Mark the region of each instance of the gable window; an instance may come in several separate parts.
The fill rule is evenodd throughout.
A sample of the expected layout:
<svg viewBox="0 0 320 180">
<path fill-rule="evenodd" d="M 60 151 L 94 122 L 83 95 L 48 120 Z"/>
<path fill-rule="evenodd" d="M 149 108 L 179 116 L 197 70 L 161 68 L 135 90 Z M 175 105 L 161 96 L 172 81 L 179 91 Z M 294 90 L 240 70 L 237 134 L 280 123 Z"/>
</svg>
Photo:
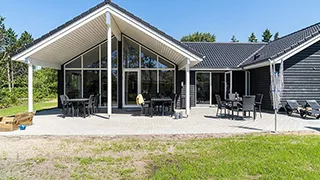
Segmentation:
<svg viewBox="0 0 320 180">
<path fill-rule="evenodd" d="M 124 68 L 139 68 L 139 45 L 130 40 L 126 38 L 124 38 L 123 43 L 123 64 Z"/>
<path fill-rule="evenodd" d="M 107 106 L 107 89 L 108 85 L 107 80 L 107 41 L 105 41 L 86 52 L 80 55 L 64 65 L 65 77 L 65 85 L 64 90 L 65 94 L 69 96 L 69 98 L 80 98 L 82 97 L 87 98 L 91 95 L 101 94 L 99 102 L 100 106 L 105 107 Z M 113 37 L 112 40 L 112 90 L 112 105 L 117 106 L 118 97 L 117 90 L 117 76 L 118 68 L 117 70 L 118 54 L 118 43 L 117 39 Z"/>
<path fill-rule="evenodd" d="M 123 105 L 135 105 L 135 97 L 140 93 L 147 99 L 161 95 L 167 97 L 171 97 L 172 94 L 175 93 L 175 65 L 168 60 L 144 46 L 138 43 L 126 36 L 123 36 L 123 74 L 124 78 L 123 87 Z"/>
</svg>

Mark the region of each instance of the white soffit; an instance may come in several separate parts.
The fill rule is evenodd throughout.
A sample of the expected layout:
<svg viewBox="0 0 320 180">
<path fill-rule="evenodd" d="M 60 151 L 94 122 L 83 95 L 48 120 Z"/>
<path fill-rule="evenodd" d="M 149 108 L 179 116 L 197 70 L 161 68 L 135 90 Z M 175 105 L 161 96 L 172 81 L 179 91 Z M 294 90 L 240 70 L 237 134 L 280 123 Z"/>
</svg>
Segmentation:
<svg viewBox="0 0 320 180">
<path fill-rule="evenodd" d="M 107 39 L 107 34 L 106 17 L 105 13 L 110 10 L 113 20 L 121 32 L 122 33 L 137 41 L 173 62 L 179 65 L 184 63 L 188 57 L 191 61 L 191 65 L 194 65 L 201 61 L 202 59 L 165 38 L 155 32 L 151 32 L 148 28 L 115 8 L 109 5 L 106 5 L 95 11 L 90 15 L 86 16 L 70 25 L 76 24 L 77 27 L 65 32 L 63 32 L 67 27 L 61 30 L 64 35 L 59 35 L 57 31 L 58 35 L 52 39 L 50 36 L 42 42 L 31 47 L 12 57 L 12 60 L 23 61 L 28 57 L 40 61 L 44 61 L 45 64 L 61 65 L 103 41 Z"/>
</svg>

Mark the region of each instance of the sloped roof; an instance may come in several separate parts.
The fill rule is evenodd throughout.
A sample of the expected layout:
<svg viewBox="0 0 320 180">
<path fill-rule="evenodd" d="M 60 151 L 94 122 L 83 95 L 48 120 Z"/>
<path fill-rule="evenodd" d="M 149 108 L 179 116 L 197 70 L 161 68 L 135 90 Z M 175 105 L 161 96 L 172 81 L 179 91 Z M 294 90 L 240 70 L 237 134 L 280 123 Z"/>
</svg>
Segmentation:
<svg viewBox="0 0 320 180">
<path fill-rule="evenodd" d="M 211 68 L 237 68 L 238 65 L 255 53 L 260 49 L 266 45 L 265 43 L 227 43 L 207 42 L 185 42 L 183 43 L 206 56 L 203 60 L 192 68 L 206 69 Z"/>
<path fill-rule="evenodd" d="M 316 23 L 316 24 L 310 26 L 292 33 L 270 42 L 258 52 L 253 56 L 245 61 L 242 65 L 243 66 L 249 65 L 265 61 L 269 59 L 274 59 L 288 52 L 293 50 L 298 46 L 306 42 L 312 38 L 320 33 L 320 23 Z"/>
<path fill-rule="evenodd" d="M 108 4 L 137 21 L 144 25 L 152 30 L 168 39 L 174 43 L 178 45 L 192 53 L 201 58 L 204 56 L 202 54 L 187 46 L 182 43 L 171 36 L 158 29 L 140 18 L 127 11 L 111 1 L 112 0 L 104 0 L 104 1 L 72 19 L 72 20 L 67 21 L 65 24 L 61 25 L 55 29 L 44 35 L 39 38 L 36 39 L 30 43 L 19 49 L 11 54 L 11 56 L 13 56 L 20 53 L 25 50 L 39 43 L 43 40 L 58 32 L 68 26 L 95 11 L 104 6 Z"/>
</svg>

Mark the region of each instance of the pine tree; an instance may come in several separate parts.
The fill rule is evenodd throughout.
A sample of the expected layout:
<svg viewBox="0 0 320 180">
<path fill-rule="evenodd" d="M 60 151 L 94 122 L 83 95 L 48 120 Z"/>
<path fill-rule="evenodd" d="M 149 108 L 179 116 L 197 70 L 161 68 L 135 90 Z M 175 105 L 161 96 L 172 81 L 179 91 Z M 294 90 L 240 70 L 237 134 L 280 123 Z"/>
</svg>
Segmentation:
<svg viewBox="0 0 320 180">
<path fill-rule="evenodd" d="M 252 32 L 250 36 L 248 37 L 248 41 L 251 42 L 257 42 L 258 40 L 253 32 Z"/>
<path fill-rule="evenodd" d="M 214 42 L 216 41 L 216 37 L 215 34 L 208 33 L 196 32 L 192 34 L 190 34 L 187 36 L 183 36 L 181 39 L 182 42 Z"/>
<path fill-rule="evenodd" d="M 273 36 L 270 31 L 271 30 L 267 29 L 263 32 L 262 37 L 262 42 L 270 42 L 272 36 Z"/>
<path fill-rule="evenodd" d="M 231 42 L 238 42 L 240 41 L 236 39 L 235 35 L 233 35 L 231 39 Z"/>
<path fill-rule="evenodd" d="M 279 32 L 276 32 L 274 36 L 274 40 L 275 40 L 279 38 Z"/>
</svg>

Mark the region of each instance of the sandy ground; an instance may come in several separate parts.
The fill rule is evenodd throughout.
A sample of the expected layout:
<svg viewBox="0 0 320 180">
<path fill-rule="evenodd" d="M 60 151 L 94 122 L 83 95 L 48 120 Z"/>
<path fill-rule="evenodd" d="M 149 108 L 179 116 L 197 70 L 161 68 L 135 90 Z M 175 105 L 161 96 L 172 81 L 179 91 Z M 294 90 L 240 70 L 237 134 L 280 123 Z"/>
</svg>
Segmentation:
<svg viewBox="0 0 320 180">
<path fill-rule="evenodd" d="M 189 139 L 210 138 L 221 138 L 242 135 L 244 134 L 200 134 L 196 135 L 148 135 L 126 136 L 0 136 L 0 168 L 0 179 L 8 179 L 12 178 L 23 179 L 84 179 L 92 178 L 115 179 L 146 179 L 148 161 L 145 157 L 156 154 L 160 154 L 164 152 L 173 151 L 175 145 Z M 274 135 L 289 134 L 304 135 L 320 135 L 320 132 L 300 131 L 295 132 L 279 133 Z M 254 135 L 269 134 L 271 133 L 250 133 Z"/>
</svg>

